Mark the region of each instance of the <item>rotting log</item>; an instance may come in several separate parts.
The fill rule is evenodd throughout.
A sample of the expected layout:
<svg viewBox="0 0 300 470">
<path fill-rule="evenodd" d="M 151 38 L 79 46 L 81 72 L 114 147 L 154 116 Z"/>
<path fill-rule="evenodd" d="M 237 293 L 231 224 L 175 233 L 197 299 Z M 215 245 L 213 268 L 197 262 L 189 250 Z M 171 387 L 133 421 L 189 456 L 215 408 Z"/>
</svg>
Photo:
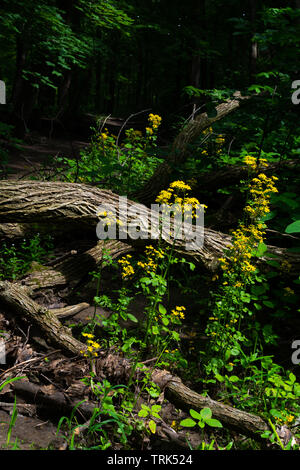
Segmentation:
<svg viewBox="0 0 300 470">
<path fill-rule="evenodd" d="M 260 440 L 260 434 L 264 431 L 269 429 L 267 423 L 259 416 L 234 408 L 201 395 L 195 392 L 183 384 L 180 378 L 172 375 L 171 373 L 165 370 L 154 369 L 151 374 L 151 380 L 163 391 L 166 398 L 177 407 L 187 412 L 192 408 L 198 411 L 205 407 L 210 407 L 214 418 L 219 419 L 225 427 L 236 431 L 244 435 Z M 128 360 L 112 354 L 108 354 L 107 356 L 97 360 L 96 365 L 96 371 L 106 377 L 113 378 L 119 382 L 124 383 L 128 377 L 131 371 L 131 365 Z M 149 368 L 137 369 L 136 374 L 137 379 Z"/>
<path fill-rule="evenodd" d="M 228 427 L 250 437 L 258 438 L 260 433 L 268 428 L 265 422 L 260 417 L 231 407 L 202 396 L 185 386 L 178 377 L 174 377 L 168 371 L 154 370 L 151 377 L 154 382 L 165 392 L 168 399 L 177 406 L 187 411 L 192 407 L 197 410 L 207 406 L 212 410 L 213 416 L 221 421 L 225 427 Z M 16 314 L 24 320 L 35 325 L 44 333 L 46 337 L 52 344 L 61 348 L 65 353 L 73 355 L 79 355 L 81 351 L 86 349 L 86 346 L 72 336 L 70 330 L 64 327 L 60 322 L 54 313 L 39 305 L 28 296 L 26 289 L 12 284 L 7 281 L 0 281 L 0 301 L 4 303 L 13 314 Z M 97 375 L 106 375 L 111 376 L 117 374 L 118 378 L 123 380 L 125 376 L 129 376 L 132 366 L 128 360 L 109 354 L 108 356 L 96 360 L 96 367 Z M 144 372 L 141 368 L 136 371 L 138 375 Z"/>
<path fill-rule="evenodd" d="M 77 411 L 76 416 L 86 419 L 91 417 L 97 405 L 97 403 L 79 400 L 70 400 L 66 394 L 56 389 L 50 391 L 45 387 L 37 385 L 25 379 L 21 379 L 11 384 L 11 388 L 19 395 L 38 406 L 44 408 L 49 408 L 53 414 L 53 409 L 58 416 L 61 416 L 67 413 L 71 413 L 75 407 Z"/>
<path fill-rule="evenodd" d="M 250 96 L 241 96 L 241 93 L 237 91 L 234 95 L 234 98 L 226 101 L 216 106 L 215 115 L 210 118 L 206 112 L 200 114 L 188 122 L 174 140 L 170 152 L 163 163 L 159 165 L 152 176 L 141 189 L 129 196 L 148 206 L 153 202 L 160 191 L 168 187 L 173 169 L 184 162 L 190 154 L 190 145 L 200 136 L 203 131 L 219 120 L 223 118 L 240 107 L 241 103 L 250 99 Z"/>
<path fill-rule="evenodd" d="M 234 408 L 230 406 L 211 399 L 207 396 L 200 395 L 183 384 L 180 378 L 172 376 L 168 371 L 155 370 L 152 374 L 152 381 L 165 390 L 165 397 L 177 407 L 188 413 L 191 408 L 199 411 L 203 408 L 207 407 L 211 409 L 213 417 L 221 421 L 224 426 L 240 433 L 244 435 L 259 438 L 262 432 L 269 429 L 265 421 L 259 416 Z"/>
<path fill-rule="evenodd" d="M 109 254 L 113 259 L 128 253 L 134 249 L 130 246 L 116 240 L 107 240 L 106 242 L 100 241 L 92 248 L 80 254 L 75 253 L 75 254 L 70 253 L 66 258 L 56 263 L 52 266 L 42 266 L 26 276 L 21 280 L 22 284 L 30 287 L 33 291 L 45 288 L 56 287 L 67 285 L 73 287 L 74 287 L 85 277 L 87 273 L 96 269 L 102 263 L 103 249 L 109 250 Z"/>
<path fill-rule="evenodd" d="M 13 284 L 7 281 L 0 281 L 0 302 L 4 304 L 13 315 L 16 315 L 25 322 L 35 325 L 46 337 L 50 341 L 56 346 L 69 355 L 80 354 L 81 351 L 86 349 L 86 345 L 75 339 L 71 334 L 71 330 L 62 325 L 56 315 L 49 310 L 43 307 L 30 298 L 28 294 L 28 289 L 19 285 Z"/>
<path fill-rule="evenodd" d="M 204 243 L 194 243 L 193 248 L 183 239 L 170 237 L 169 227 L 160 229 L 160 217 L 159 213 L 149 209 L 145 206 L 118 196 L 110 191 L 98 189 L 84 184 L 55 182 L 23 181 L 8 181 L 2 180 L 0 184 L 0 221 L 5 222 L 24 222 L 28 223 L 41 222 L 56 225 L 63 225 L 68 228 L 71 235 L 73 230 L 79 230 L 83 233 L 93 227 L 95 231 L 100 218 L 96 215 L 99 207 L 107 207 L 114 210 L 116 219 L 122 223 L 122 229 L 125 236 L 120 243 L 138 247 L 142 247 L 154 239 L 160 234 L 161 238 L 178 253 L 183 254 L 197 262 L 202 262 L 211 272 L 219 266 L 219 258 L 223 256 L 225 250 L 230 246 L 231 236 L 204 227 Z M 268 252 L 277 262 L 287 261 L 291 266 L 290 274 L 299 272 L 300 264 L 300 256 L 283 248 L 268 246 Z M 140 226 L 143 238 L 134 239 L 128 232 L 132 223 Z M 268 254 L 259 259 L 259 263 L 264 263 L 268 258 Z M 194 236 L 195 232 L 193 226 L 189 232 Z"/>
</svg>

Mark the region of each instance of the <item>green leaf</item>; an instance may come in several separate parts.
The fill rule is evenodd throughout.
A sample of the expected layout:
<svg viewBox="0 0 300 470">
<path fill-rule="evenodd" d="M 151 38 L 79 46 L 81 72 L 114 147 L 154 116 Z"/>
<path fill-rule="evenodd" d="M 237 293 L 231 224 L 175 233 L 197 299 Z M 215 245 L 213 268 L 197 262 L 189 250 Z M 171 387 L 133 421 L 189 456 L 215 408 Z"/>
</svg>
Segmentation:
<svg viewBox="0 0 300 470">
<path fill-rule="evenodd" d="M 206 423 L 207 424 L 212 427 L 217 427 L 221 428 L 223 427 L 220 421 L 215 419 L 209 419 L 205 420 Z"/>
<path fill-rule="evenodd" d="M 166 310 L 164 306 L 161 304 L 159 304 L 158 308 L 160 313 L 163 315 L 167 314 L 166 313 Z"/>
<path fill-rule="evenodd" d="M 203 420 L 204 419 L 206 421 L 211 418 L 212 414 L 212 412 L 210 408 L 206 407 L 201 410 L 200 414 Z"/>
<path fill-rule="evenodd" d="M 169 319 L 165 317 L 162 318 L 162 322 L 166 327 L 169 323 Z"/>
<path fill-rule="evenodd" d="M 149 428 L 152 433 L 155 434 L 156 430 L 156 423 L 152 420 L 150 420 L 149 423 Z"/>
<path fill-rule="evenodd" d="M 238 382 L 240 379 L 236 376 L 234 375 L 229 377 L 229 381 L 233 383 L 236 382 Z"/>
<path fill-rule="evenodd" d="M 200 414 L 196 411 L 192 409 L 190 409 L 190 415 L 194 418 L 198 420 L 201 420 L 202 418 L 201 414 Z"/>
<path fill-rule="evenodd" d="M 197 423 L 193 420 L 189 418 L 182 420 L 180 423 L 181 426 L 186 427 L 194 427 L 196 424 Z"/>
<path fill-rule="evenodd" d="M 298 220 L 288 225 L 285 230 L 286 233 L 300 233 L 300 220 Z"/>
<path fill-rule="evenodd" d="M 261 242 L 260 242 L 255 253 L 256 258 L 257 257 L 261 257 L 267 250 L 267 245 L 265 243 Z"/>
<path fill-rule="evenodd" d="M 137 318 L 133 315 L 129 313 L 127 315 L 129 320 L 130 320 L 135 323 L 139 322 L 138 321 Z"/>
<path fill-rule="evenodd" d="M 268 307 L 270 308 L 274 308 L 275 306 L 273 302 L 266 300 L 262 302 L 264 303 L 263 304 Z"/>
</svg>

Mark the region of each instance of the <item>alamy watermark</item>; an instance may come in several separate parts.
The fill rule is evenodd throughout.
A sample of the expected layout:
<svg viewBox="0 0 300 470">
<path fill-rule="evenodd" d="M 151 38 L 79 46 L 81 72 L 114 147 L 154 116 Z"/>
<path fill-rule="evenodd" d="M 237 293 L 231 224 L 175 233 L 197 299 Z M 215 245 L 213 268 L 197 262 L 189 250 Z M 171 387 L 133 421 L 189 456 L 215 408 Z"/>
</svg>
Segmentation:
<svg viewBox="0 0 300 470">
<path fill-rule="evenodd" d="M 204 208 L 199 204 L 195 205 L 187 204 L 182 205 L 178 204 L 166 205 L 168 204 L 152 204 L 150 211 L 141 204 L 128 203 L 127 196 L 119 196 L 117 204 L 112 205 L 108 203 L 101 204 L 97 210 L 97 215 L 99 219 L 96 230 L 97 237 L 101 240 L 110 239 L 114 239 L 125 240 L 129 238 L 134 240 L 141 239 L 147 239 L 156 240 L 161 238 L 169 243 L 178 241 L 188 250 L 196 250 L 203 247 L 204 239 Z"/>
<path fill-rule="evenodd" d="M 293 81 L 291 86 L 292 88 L 297 90 L 293 92 L 291 99 L 293 104 L 298 105 L 300 102 L 300 80 L 295 80 L 296 81 Z"/>
<path fill-rule="evenodd" d="M 1 333 L 0 338 L 0 364 L 6 364 L 6 345 L 5 347 L 6 340 L 9 336 L 9 334 L 7 333 Z"/>
<path fill-rule="evenodd" d="M 291 360 L 294 365 L 296 365 L 300 364 L 300 340 L 294 340 L 292 344 L 292 349 L 295 349 L 291 357 Z"/>
<path fill-rule="evenodd" d="M 5 82 L 1 80 L 0 81 L 0 104 L 6 104 L 6 89 Z"/>
</svg>

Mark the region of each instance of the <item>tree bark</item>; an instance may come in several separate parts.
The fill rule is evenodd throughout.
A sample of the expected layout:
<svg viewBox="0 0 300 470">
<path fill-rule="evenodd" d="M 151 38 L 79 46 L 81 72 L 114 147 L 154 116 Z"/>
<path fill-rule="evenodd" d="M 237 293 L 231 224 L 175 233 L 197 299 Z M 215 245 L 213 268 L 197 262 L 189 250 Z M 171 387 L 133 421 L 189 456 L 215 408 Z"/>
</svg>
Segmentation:
<svg viewBox="0 0 300 470">
<path fill-rule="evenodd" d="M 97 245 L 81 254 L 70 254 L 64 259 L 54 264 L 54 266 L 42 266 L 22 279 L 22 283 L 27 286 L 33 291 L 39 290 L 43 288 L 57 287 L 66 285 L 74 287 L 87 275 L 87 273 L 94 270 L 101 264 L 103 252 L 103 248 L 107 249 L 113 259 L 128 253 L 133 250 L 131 246 L 115 240 L 110 240 L 106 242 L 98 241 Z"/>
<path fill-rule="evenodd" d="M 0 281 L 0 300 L 13 314 L 17 314 L 23 321 L 32 323 L 39 328 L 54 345 L 60 348 L 67 354 L 80 354 L 80 351 L 86 349 L 86 345 L 77 340 L 71 335 L 71 331 L 62 325 L 56 315 L 49 310 L 41 306 L 29 297 L 28 293 L 28 289 L 17 284 L 13 284 L 7 281 Z"/>
<path fill-rule="evenodd" d="M 82 184 L 54 182 L 24 181 L 0 181 L 0 222 L 47 222 L 48 224 L 61 225 L 69 227 L 70 232 L 77 230 L 77 235 L 98 225 L 99 218 L 96 213 L 100 206 L 114 211 L 116 220 L 120 220 L 122 224 L 123 237 L 122 241 L 134 247 L 143 247 L 151 240 L 156 241 L 158 235 L 176 252 L 191 258 L 197 262 L 202 262 L 209 270 L 214 271 L 219 265 L 219 258 L 223 256 L 225 250 L 230 246 L 231 236 L 206 228 L 203 232 L 203 247 L 199 241 L 190 246 L 191 236 L 189 240 L 170 237 L 170 227 L 173 234 L 174 226 L 160 228 L 160 214 L 142 205 L 123 199 L 111 192 Z M 300 256 L 296 253 L 291 253 L 283 248 L 268 246 L 268 252 L 275 256 L 279 262 L 286 260 L 291 264 L 291 274 L 299 271 L 300 263 Z M 143 238 L 134 239 L 129 232 L 133 222 L 140 226 L 143 234 Z M 190 227 L 189 233 L 198 237 L 202 233 L 201 228 L 194 229 L 195 225 Z M 268 259 L 267 255 L 258 261 L 263 263 Z M 133 211 L 138 209 L 138 216 Z M 114 238 L 118 238 L 117 233 Z"/>
<path fill-rule="evenodd" d="M 200 395 L 183 384 L 180 378 L 172 375 L 171 373 L 165 370 L 154 369 L 151 374 L 151 379 L 164 392 L 167 399 L 177 407 L 187 412 L 192 408 L 198 412 L 203 408 L 208 406 L 211 410 L 214 418 L 219 419 L 225 427 L 232 429 L 240 433 L 254 438 L 260 440 L 260 433 L 269 429 L 265 421 L 260 417 L 213 400 L 211 398 Z M 96 371 L 110 378 L 114 377 L 117 382 L 124 383 L 128 378 L 131 372 L 131 365 L 128 360 L 109 353 L 106 357 L 98 359 L 96 363 Z M 137 369 L 136 373 L 137 379 L 144 373 L 144 369 Z"/>
<path fill-rule="evenodd" d="M 175 139 L 172 146 L 171 151 L 165 162 L 158 166 L 153 175 L 142 189 L 131 195 L 131 197 L 146 205 L 148 205 L 154 202 L 156 197 L 162 189 L 166 189 L 168 186 L 173 168 L 185 161 L 190 152 L 189 147 L 200 135 L 202 131 L 206 129 L 219 120 L 240 107 L 241 102 L 248 100 L 251 96 L 241 96 L 240 92 L 236 92 L 234 99 L 222 103 L 216 107 L 216 115 L 213 117 L 209 117 L 207 113 L 203 113 L 197 116 L 193 120 L 189 121 Z"/>
</svg>

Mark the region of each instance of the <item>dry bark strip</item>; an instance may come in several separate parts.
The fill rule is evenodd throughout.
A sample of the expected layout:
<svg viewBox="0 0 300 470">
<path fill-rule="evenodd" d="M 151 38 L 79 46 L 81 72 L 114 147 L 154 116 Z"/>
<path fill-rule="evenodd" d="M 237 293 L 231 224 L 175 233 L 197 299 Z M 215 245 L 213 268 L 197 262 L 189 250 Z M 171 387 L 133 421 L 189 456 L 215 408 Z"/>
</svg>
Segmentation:
<svg viewBox="0 0 300 470">
<path fill-rule="evenodd" d="M 122 229 L 125 233 L 124 242 L 133 246 L 142 246 L 153 240 L 153 232 L 158 234 L 160 225 L 159 213 L 152 211 L 145 206 L 120 197 L 110 191 L 103 190 L 82 184 L 55 182 L 23 181 L 8 181 L 2 180 L 0 184 L 0 220 L 7 223 L 14 222 L 21 222 L 31 223 L 40 222 L 68 227 L 70 233 L 75 230 L 82 234 L 86 230 L 96 229 L 98 221 L 97 212 L 99 206 L 114 209 L 117 218 L 122 222 Z M 169 229 L 163 228 L 161 232 L 162 239 L 177 252 L 192 258 L 197 262 L 202 262 L 209 270 L 215 270 L 219 263 L 218 259 L 223 256 L 224 250 L 230 246 L 231 236 L 206 228 L 204 230 L 204 243 L 202 247 L 197 244 L 192 249 L 186 246 L 186 240 L 174 239 L 169 236 Z M 300 264 L 300 256 L 296 253 L 291 253 L 285 249 L 269 246 L 268 252 L 277 258 L 278 262 L 287 261 L 292 266 L 290 273 L 299 272 Z M 140 225 L 145 238 L 133 239 L 128 232 L 131 223 Z M 118 244 L 117 253 L 120 246 L 123 251 L 124 246 Z M 267 255 L 259 261 L 267 260 Z M 195 233 L 193 228 L 190 232 Z"/>
<path fill-rule="evenodd" d="M 207 113 L 203 113 L 190 120 L 174 140 L 170 153 L 167 157 L 165 162 L 158 166 L 153 175 L 147 182 L 142 189 L 130 196 L 146 205 L 149 205 L 153 202 L 160 191 L 168 187 L 173 168 L 184 162 L 190 153 L 189 146 L 201 135 L 202 131 L 206 129 L 219 120 L 226 116 L 240 107 L 241 103 L 249 100 L 250 96 L 241 96 L 240 92 L 236 92 L 233 99 L 225 101 L 216 107 L 216 115 L 209 118 Z"/>
<path fill-rule="evenodd" d="M 40 330 L 54 345 L 62 350 L 69 355 L 80 354 L 80 351 L 86 349 L 86 345 L 75 339 L 71 334 L 71 330 L 62 325 L 56 315 L 46 308 L 41 306 L 29 297 L 27 288 L 7 281 L 0 281 L 0 302 L 4 304 L 12 313 L 17 315 L 24 321 L 29 322 L 39 328 Z"/>
<path fill-rule="evenodd" d="M 70 306 L 59 308 L 50 309 L 50 312 L 55 315 L 58 319 L 67 318 L 68 318 L 75 315 L 81 311 L 91 306 L 88 303 L 84 302 L 78 304 Z"/>
</svg>

